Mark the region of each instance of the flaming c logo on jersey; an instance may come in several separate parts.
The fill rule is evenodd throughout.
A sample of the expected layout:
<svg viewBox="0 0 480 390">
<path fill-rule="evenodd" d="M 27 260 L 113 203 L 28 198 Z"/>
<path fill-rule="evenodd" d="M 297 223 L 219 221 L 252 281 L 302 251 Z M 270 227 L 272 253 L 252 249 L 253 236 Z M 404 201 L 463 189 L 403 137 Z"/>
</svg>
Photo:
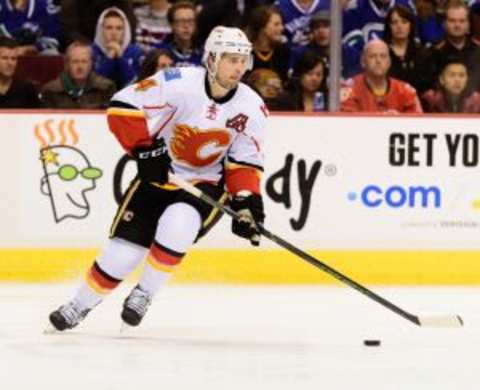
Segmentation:
<svg viewBox="0 0 480 390">
<path fill-rule="evenodd" d="M 222 155 L 223 151 L 218 149 L 229 145 L 231 138 L 230 134 L 226 130 L 218 129 L 212 129 L 202 130 L 197 128 L 193 128 L 184 124 L 176 124 L 174 134 L 170 144 L 172 153 L 177 160 L 185 162 L 190 165 L 196 167 L 204 167 L 210 165 Z M 214 149 L 213 153 L 207 154 L 209 149 Z"/>
</svg>

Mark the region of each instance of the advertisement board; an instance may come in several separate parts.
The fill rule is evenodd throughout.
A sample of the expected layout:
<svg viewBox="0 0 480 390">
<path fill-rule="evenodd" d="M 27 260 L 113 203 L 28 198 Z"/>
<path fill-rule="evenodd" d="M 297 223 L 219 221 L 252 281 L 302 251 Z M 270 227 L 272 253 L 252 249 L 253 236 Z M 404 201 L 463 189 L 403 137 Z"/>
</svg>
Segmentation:
<svg viewBox="0 0 480 390">
<path fill-rule="evenodd" d="M 331 251 L 476 251 L 479 247 L 480 220 L 479 117 L 455 119 L 448 117 L 316 116 L 272 115 L 268 123 L 265 172 L 263 182 L 267 228 L 304 249 Z M 73 248 L 89 250 L 100 247 L 106 239 L 118 202 L 135 174 L 135 164 L 122 150 L 109 130 L 103 113 L 38 112 L 25 114 L 7 113 L 0 116 L 0 127 L 5 146 L 0 157 L 3 170 L 2 200 L 4 205 L 0 225 L 0 247 L 4 249 Z M 208 236 L 195 245 L 199 250 L 233 250 L 249 248 L 248 243 L 231 234 L 229 218 L 224 217 Z M 262 250 L 274 249 L 275 245 L 264 240 Z"/>
</svg>

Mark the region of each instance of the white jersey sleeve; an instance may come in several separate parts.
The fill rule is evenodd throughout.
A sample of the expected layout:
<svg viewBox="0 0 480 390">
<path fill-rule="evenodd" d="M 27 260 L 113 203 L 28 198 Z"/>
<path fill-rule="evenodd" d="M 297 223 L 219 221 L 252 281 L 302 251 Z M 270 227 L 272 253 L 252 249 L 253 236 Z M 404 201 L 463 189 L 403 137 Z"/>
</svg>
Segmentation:
<svg viewBox="0 0 480 390">
<path fill-rule="evenodd" d="M 236 126 L 238 132 L 233 142 L 228 151 L 225 167 L 226 169 L 226 183 L 228 188 L 231 193 L 236 193 L 242 190 L 247 190 L 258 193 L 260 192 L 260 180 L 264 164 L 264 149 L 266 121 L 268 116 L 268 111 L 264 103 L 257 95 L 252 93 L 249 97 L 248 110 L 245 110 L 246 114 L 239 114 L 235 119 L 238 123 L 229 126 Z"/>
</svg>

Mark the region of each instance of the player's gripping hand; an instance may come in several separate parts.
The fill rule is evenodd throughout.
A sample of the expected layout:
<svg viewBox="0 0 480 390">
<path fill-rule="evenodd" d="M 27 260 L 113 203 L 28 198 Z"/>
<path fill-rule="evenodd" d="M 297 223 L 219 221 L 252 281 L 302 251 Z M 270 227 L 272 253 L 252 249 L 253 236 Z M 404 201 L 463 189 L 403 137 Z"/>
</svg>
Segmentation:
<svg viewBox="0 0 480 390">
<path fill-rule="evenodd" d="M 157 139 L 149 147 L 141 147 L 134 149 L 133 154 L 137 164 L 138 175 L 142 181 L 151 182 L 157 182 L 161 184 L 164 184 L 168 182 L 168 173 L 170 169 L 171 158 L 168 154 L 168 149 L 163 139 Z"/>
<path fill-rule="evenodd" d="M 254 194 L 248 191 L 241 191 L 233 197 L 230 203 L 230 207 L 240 215 L 239 219 L 234 218 L 232 222 L 232 232 L 237 235 L 244 238 L 249 239 L 252 245 L 258 246 L 260 242 L 260 234 L 257 227 L 257 223 L 263 224 L 265 216 L 262 197 L 258 194 Z"/>
</svg>

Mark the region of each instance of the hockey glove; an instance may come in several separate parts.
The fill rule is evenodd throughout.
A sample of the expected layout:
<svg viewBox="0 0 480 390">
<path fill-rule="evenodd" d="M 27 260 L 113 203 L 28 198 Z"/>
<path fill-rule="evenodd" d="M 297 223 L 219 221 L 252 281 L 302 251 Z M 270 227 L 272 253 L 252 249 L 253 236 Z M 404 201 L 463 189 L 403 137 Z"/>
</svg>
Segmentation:
<svg viewBox="0 0 480 390">
<path fill-rule="evenodd" d="M 158 139 L 153 142 L 153 144 L 147 147 L 141 147 L 134 149 L 133 153 L 132 153 L 137 163 L 138 174 L 141 180 L 147 182 L 157 182 L 161 184 L 166 184 L 168 181 L 168 173 L 170 169 L 171 158 L 168 154 L 168 149 L 163 139 Z"/>
<path fill-rule="evenodd" d="M 260 242 L 260 234 L 257 227 L 257 223 L 263 223 L 265 217 L 262 198 L 260 194 L 254 194 L 248 191 L 241 191 L 233 197 L 230 203 L 231 208 L 240 215 L 239 219 L 234 218 L 232 222 L 232 232 L 237 235 L 244 238 L 249 239 L 252 245 L 258 246 Z"/>
</svg>

